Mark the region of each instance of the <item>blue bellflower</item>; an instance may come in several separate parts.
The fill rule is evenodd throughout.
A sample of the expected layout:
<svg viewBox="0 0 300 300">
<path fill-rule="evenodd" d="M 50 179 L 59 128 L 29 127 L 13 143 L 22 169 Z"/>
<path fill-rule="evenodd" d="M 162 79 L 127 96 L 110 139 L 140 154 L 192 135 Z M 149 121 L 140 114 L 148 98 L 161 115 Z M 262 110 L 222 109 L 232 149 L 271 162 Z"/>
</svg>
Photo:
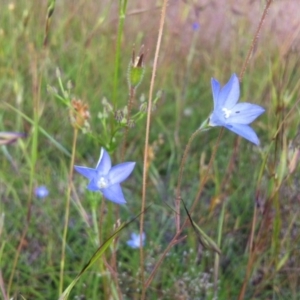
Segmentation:
<svg viewBox="0 0 300 300">
<path fill-rule="evenodd" d="M 233 74 L 227 84 L 222 87 L 216 79 L 212 78 L 211 82 L 214 104 L 214 109 L 209 119 L 209 126 L 223 126 L 253 143 L 259 145 L 259 140 L 254 130 L 248 125 L 252 122 L 266 110 L 259 105 L 243 102 L 245 103 L 237 103 L 239 99 L 240 93 L 239 81 L 237 75 Z"/>
<path fill-rule="evenodd" d="M 35 190 L 35 196 L 38 198 L 42 198 L 40 199 L 47 197 L 49 195 L 49 191 L 48 191 L 47 187 L 42 185 L 42 186 L 37 187 Z"/>
<path fill-rule="evenodd" d="M 136 249 L 140 248 L 140 234 L 132 233 L 131 235 L 131 239 L 126 242 L 128 246 L 134 249 Z M 146 237 L 145 233 L 143 231 L 142 238 L 142 246 L 144 246 Z"/>
<path fill-rule="evenodd" d="M 90 180 L 87 189 L 94 191 L 100 191 L 104 196 L 107 199 L 118 204 L 122 204 L 126 203 L 121 187 L 120 183 L 127 179 L 133 170 L 136 162 L 127 162 L 119 164 L 113 167 L 111 165 L 111 160 L 109 155 L 105 149 L 101 148 L 100 158 L 95 169 L 84 167 L 78 166 L 74 166 L 75 170 Z"/>
</svg>

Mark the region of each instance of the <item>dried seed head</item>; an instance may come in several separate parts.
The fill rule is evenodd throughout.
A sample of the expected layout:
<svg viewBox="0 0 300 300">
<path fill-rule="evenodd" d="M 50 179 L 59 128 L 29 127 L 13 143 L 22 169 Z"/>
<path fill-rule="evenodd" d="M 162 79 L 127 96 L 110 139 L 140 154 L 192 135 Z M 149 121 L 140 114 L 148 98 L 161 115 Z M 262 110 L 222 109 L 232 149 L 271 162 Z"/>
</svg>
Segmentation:
<svg viewBox="0 0 300 300">
<path fill-rule="evenodd" d="M 113 112 L 113 107 L 111 103 L 106 99 L 108 98 L 103 97 L 102 101 L 101 101 L 105 111 L 108 113 Z"/>
<path fill-rule="evenodd" d="M 133 119 L 129 119 L 131 120 L 128 120 L 127 125 L 130 129 L 131 128 L 135 127 L 135 121 Z"/>
<path fill-rule="evenodd" d="M 74 128 L 81 128 L 85 126 L 89 123 L 87 122 L 90 117 L 90 114 L 88 109 L 88 105 L 83 102 L 84 101 L 73 99 L 71 102 L 70 114 L 71 124 Z"/>
<path fill-rule="evenodd" d="M 117 122 L 121 122 L 123 118 L 124 117 L 123 112 L 122 110 L 117 110 L 115 113 L 115 118 Z"/>
</svg>

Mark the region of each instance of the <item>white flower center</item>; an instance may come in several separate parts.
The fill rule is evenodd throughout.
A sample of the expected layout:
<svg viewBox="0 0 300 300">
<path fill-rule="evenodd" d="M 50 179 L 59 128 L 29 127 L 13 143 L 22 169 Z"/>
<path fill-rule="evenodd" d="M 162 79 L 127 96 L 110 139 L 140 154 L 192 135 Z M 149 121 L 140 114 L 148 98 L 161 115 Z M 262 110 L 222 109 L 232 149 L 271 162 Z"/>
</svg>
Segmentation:
<svg viewBox="0 0 300 300">
<path fill-rule="evenodd" d="M 228 119 L 232 113 L 232 111 L 226 108 L 222 108 L 222 110 L 224 113 L 225 120 L 226 119 Z"/>
<path fill-rule="evenodd" d="M 106 188 L 109 184 L 107 179 L 104 177 L 100 177 L 97 182 L 97 187 L 100 189 Z"/>
</svg>

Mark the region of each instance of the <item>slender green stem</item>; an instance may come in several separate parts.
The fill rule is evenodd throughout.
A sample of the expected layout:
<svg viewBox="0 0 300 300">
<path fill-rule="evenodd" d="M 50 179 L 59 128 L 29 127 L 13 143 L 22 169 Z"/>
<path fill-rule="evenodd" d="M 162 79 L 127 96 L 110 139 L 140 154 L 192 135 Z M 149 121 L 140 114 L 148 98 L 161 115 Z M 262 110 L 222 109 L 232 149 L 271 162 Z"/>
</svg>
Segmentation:
<svg viewBox="0 0 300 300">
<path fill-rule="evenodd" d="M 93 234 L 95 241 L 96 246 L 99 247 L 100 243 L 100 237 L 98 224 L 97 215 L 97 207 L 93 205 L 92 206 L 92 220 L 94 232 Z"/>
<path fill-rule="evenodd" d="M 224 220 L 226 203 L 225 200 L 224 202 L 223 200 L 221 213 L 219 218 L 218 231 L 217 244 L 219 248 L 221 248 L 222 236 Z M 219 253 L 216 252 L 215 255 L 214 274 L 214 298 L 217 299 L 218 297 L 218 284 L 219 266 L 220 257 Z"/>
<path fill-rule="evenodd" d="M 67 191 L 66 197 L 65 218 L 64 229 L 63 233 L 62 246 L 61 260 L 60 267 L 60 272 L 59 291 L 59 295 L 61 295 L 63 291 L 63 279 L 64 273 L 65 259 L 65 255 L 66 241 L 68 229 L 69 218 L 70 210 L 70 201 L 71 195 L 72 181 L 74 165 L 76 149 L 77 138 L 78 134 L 78 130 L 75 126 L 74 130 L 71 161 L 69 172 L 68 186 Z"/>
<path fill-rule="evenodd" d="M 127 104 L 128 109 L 127 118 L 127 123 L 130 120 L 132 107 L 133 102 L 135 95 L 135 89 L 134 87 L 130 87 L 130 91 L 128 105 Z M 128 129 L 129 131 L 128 125 L 125 129 L 123 141 L 121 156 L 121 160 L 123 161 L 125 156 L 126 145 L 128 134 Z"/>
<path fill-rule="evenodd" d="M 119 73 L 121 56 L 120 55 L 121 51 L 121 47 L 122 37 L 125 19 L 126 16 L 127 0 L 119 0 L 119 20 L 117 38 L 116 52 L 115 61 L 114 80 L 113 81 L 113 92 L 112 101 L 114 109 L 116 109 L 116 108 L 118 93 L 119 87 L 118 89 L 119 81 Z"/>
</svg>

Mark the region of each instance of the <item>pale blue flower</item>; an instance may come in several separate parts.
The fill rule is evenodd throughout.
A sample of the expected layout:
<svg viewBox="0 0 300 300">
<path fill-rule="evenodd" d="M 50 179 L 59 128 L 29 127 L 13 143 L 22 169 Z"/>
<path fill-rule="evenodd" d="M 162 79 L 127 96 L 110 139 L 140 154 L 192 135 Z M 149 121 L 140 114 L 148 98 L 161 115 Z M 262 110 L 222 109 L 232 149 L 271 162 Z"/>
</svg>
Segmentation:
<svg viewBox="0 0 300 300">
<path fill-rule="evenodd" d="M 36 188 L 35 191 L 35 196 L 42 199 L 43 198 L 47 197 L 49 194 L 49 192 L 46 186 L 40 186 Z"/>
<path fill-rule="evenodd" d="M 118 204 L 122 204 L 126 203 L 121 187 L 120 183 L 127 179 L 133 170 L 136 162 L 127 162 L 119 164 L 113 167 L 111 165 L 111 160 L 109 155 L 106 150 L 102 147 L 99 160 L 95 169 L 84 167 L 78 166 L 74 166 L 75 170 L 90 180 L 87 189 L 94 191 L 99 191 L 109 200 Z"/>
<path fill-rule="evenodd" d="M 198 22 L 194 22 L 192 25 L 193 32 L 194 31 L 196 31 L 200 29 L 200 24 Z"/>
<path fill-rule="evenodd" d="M 126 242 L 128 246 L 134 249 L 140 248 L 140 234 L 132 233 L 131 235 L 131 239 Z M 142 246 L 146 245 L 145 244 L 145 242 L 146 236 L 144 232 L 142 234 Z"/>
<path fill-rule="evenodd" d="M 216 79 L 212 78 L 211 82 L 214 102 L 214 109 L 209 119 L 209 126 L 223 126 L 253 143 L 259 146 L 259 140 L 254 130 L 248 125 L 252 122 L 266 110 L 259 105 L 243 102 L 245 103 L 237 103 L 239 99 L 240 94 L 239 81 L 237 75 L 233 74 L 230 79 L 229 82 L 222 87 Z"/>
</svg>

